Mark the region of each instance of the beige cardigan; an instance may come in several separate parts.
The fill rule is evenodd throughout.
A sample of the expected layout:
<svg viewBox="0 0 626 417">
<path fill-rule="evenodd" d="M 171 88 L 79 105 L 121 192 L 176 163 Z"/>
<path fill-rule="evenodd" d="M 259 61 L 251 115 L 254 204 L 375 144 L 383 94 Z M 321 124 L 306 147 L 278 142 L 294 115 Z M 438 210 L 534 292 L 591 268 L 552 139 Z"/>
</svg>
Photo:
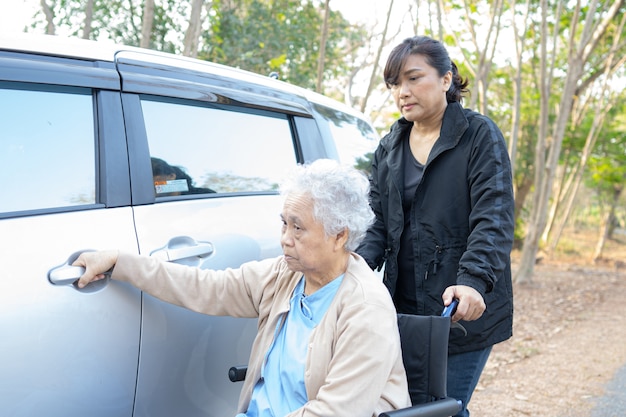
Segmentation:
<svg viewBox="0 0 626 417">
<path fill-rule="evenodd" d="M 305 373 L 305 384 L 309 400 L 304 406 L 284 417 L 307 416 L 332 417 L 365 417 L 376 416 L 381 412 L 410 406 L 406 377 L 403 364 L 395 309 L 387 289 L 359 255 L 352 254 L 343 282 L 323 319 L 311 334 Z M 152 258 L 121 253 L 111 276 L 115 279 L 125 281 L 164 301 L 206 314 L 258 318 L 258 333 L 253 344 L 246 378 L 240 396 L 238 412 L 246 412 L 254 385 L 259 378 L 263 359 L 273 340 L 274 330 L 283 313 L 289 311 L 289 300 L 302 274 L 289 270 L 282 257 L 247 263 L 236 269 L 215 271 L 162 262 Z"/>
</svg>

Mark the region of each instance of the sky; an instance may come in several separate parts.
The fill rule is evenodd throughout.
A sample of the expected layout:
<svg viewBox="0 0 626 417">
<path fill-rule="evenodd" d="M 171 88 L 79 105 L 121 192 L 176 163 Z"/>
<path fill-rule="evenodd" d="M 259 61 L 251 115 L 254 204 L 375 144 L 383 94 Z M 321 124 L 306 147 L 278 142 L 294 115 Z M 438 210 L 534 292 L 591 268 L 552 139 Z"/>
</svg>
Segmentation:
<svg viewBox="0 0 626 417">
<path fill-rule="evenodd" d="M 35 11 L 39 9 L 39 2 L 35 0 L 0 0 L 0 32 L 21 32 L 25 26 L 29 24 Z"/>
</svg>

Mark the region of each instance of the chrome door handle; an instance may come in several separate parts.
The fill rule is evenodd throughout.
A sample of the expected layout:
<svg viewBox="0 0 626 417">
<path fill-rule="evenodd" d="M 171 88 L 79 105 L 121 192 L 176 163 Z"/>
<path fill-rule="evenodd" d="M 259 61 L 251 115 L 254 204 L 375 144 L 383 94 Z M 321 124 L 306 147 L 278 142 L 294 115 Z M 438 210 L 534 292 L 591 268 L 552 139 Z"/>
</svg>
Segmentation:
<svg viewBox="0 0 626 417">
<path fill-rule="evenodd" d="M 195 257 L 202 258 L 210 256 L 214 250 L 213 244 L 206 242 L 198 242 L 194 239 L 186 236 L 179 236 L 171 239 L 165 246 L 150 253 L 151 256 L 167 261 L 172 262 Z"/>
<path fill-rule="evenodd" d="M 106 286 L 109 280 L 113 268 L 103 273 L 107 277 L 105 279 L 90 283 L 86 288 L 78 289 L 77 282 L 79 279 L 85 272 L 85 268 L 81 266 L 76 266 L 72 265 L 82 252 L 92 252 L 93 250 L 89 249 L 76 252 L 71 255 L 70 256 L 65 263 L 51 269 L 48 273 L 48 280 L 51 284 L 61 286 L 72 285 L 81 292 L 88 293 L 98 291 Z"/>
<path fill-rule="evenodd" d="M 196 246 L 181 248 L 169 249 L 165 249 L 157 250 L 150 255 L 166 261 L 175 261 L 180 260 L 185 258 L 196 257 L 205 257 L 210 255 L 213 251 L 213 245 L 209 243 L 203 243 Z"/>
<path fill-rule="evenodd" d="M 49 271 L 48 276 L 50 283 L 57 285 L 70 285 L 76 283 L 79 279 L 85 272 L 85 268 L 81 266 L 74 266 L 70 264 L 65 264 L 52 269 Z M 112 269 L 111 270 L 104 272 L 105 278 L 110 278 Z"/>
<path fill-rule="evenodd" d="M 62 265 L 49 271 L 48 276 L 50 282 L 55 285 L 68 285 L 72 284 L 78 280 L 85 272 L 85 268 L 78 266 Z"/>
</svg>

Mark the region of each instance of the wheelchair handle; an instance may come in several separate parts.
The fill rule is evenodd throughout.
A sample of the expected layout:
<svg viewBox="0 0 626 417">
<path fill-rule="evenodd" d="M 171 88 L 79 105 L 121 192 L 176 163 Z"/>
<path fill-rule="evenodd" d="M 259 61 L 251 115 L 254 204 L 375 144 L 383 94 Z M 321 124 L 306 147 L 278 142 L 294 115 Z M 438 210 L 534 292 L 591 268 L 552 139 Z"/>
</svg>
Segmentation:
<svg viewBox="0 0 626 417">
<path fill-rule="evenodd" d="M 456 311 L 459 301 L 458 299 L 453 299 L 453 300 L 448 306 L 444 307 L 443 311 L 441 315 L 443 317 L 449 317 L 453 316 Z"/>
</svg>

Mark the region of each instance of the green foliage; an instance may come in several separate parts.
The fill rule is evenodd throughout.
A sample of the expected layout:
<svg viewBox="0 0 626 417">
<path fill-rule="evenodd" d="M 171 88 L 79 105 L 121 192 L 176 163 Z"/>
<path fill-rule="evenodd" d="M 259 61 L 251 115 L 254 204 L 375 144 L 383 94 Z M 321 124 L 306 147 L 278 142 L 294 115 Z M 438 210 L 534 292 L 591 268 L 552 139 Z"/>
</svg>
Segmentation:
<svg viewBox="0 0 626 417">
<path fill-rule="evenodd" d="M 626 105 L 623 98 L 620 105 L 612 109 L 609 119 L 611 121 L 603 132 L 601 141 L 599 140 L 592 156 L 589 161 L 586 178 L 586 182 L 588 186 L 596 191 L 600 205 L 610 204 L 610 201 L 621 194 L 626 183 Z M 626 99 L 626 94 L 622 91 L 622 96 Z"/>
<path fill-rule="evenodd" d="M 319 43 L 323 21 L 323 8 L 309 0 L 305 1 L 291 0 L 239 0 L 236 7 L 229 8 L 219 1 L 212 2 L 209 20 L 210 29 L 203 34 L 205 47 L 199 54 L 202 58 L 262 74 L 268 74 L 273 71 L 278 72 L 282 80 L 308 88 L 314 88 L 317 77 L 317 68 L 320 48 Z M 351 26 L 339 13 L 332 12 L 329 19 L 329 31 L 325 54 L 325 79 L 331 79 L 347 71 L 348 62 L 343 59 L 342 47 L 348 40 L 361 35 L 356 27 Z"/>
<path fill-rule="evenodd" d="M 237 0 L 229 1 L 215 0 L 207 3 L 209 12 L 203 23 L 202 40 L 197 57 L 266 75 L 273 71 L 279 72 L 281 79 L 311 89 L 315 87 L 324 12 L 323 3 L 311 0 Z M 144 0 L 95 0 L 90 35 L 91 39 L 109 39 L 119 43 L 136 46 L 140 45 Z M 339 13 L 330 11 L 328 38 L 325 51 L 325 66 L 323 76 L 325 80 L 334 80 L 350 72 L 352 63 L 351 56 L 345 52 L 361 47 L 366 36 L 363 28 L 351 24 Z M 190 12 L 190 2 L 182 0 L 156 0 L 150 45 L 151 49 L 175 53 L 182 51 L 182 44 Z M 84 30 L 85 0 L 46 0 L 54 15 L 54 22 L 58 33 L 81 38 Z M 33 26 L 43 28 L 44 24 L 40 16 Z"/>
<path fill-rule="evenodd" d="M 127 45 L 138 46 L 140 42 L 144 0 L 94 0 L 91 27 L 89 38 L 93 40 L 108 39 Z M 170 34 L 174 33 L 180 33 L 184 30 L 175 20 L 175 16 L 180 16 L 181 8 L 185 3 L 177 0 L 166 0 L 155 3 L 153 30 L 150 45 L 152 49 L 170 52 L 176 52 L 180 49 L 176 38 Z M 58 33 L 70 36 L 82 37 L 85 29 L 85 0 L 60 0 L 56 1 L 46 0 L 54 15 L 54 22 Z M 38 28 L 42 23 L 36 19 L 34 26 Z"/>
</svg>

